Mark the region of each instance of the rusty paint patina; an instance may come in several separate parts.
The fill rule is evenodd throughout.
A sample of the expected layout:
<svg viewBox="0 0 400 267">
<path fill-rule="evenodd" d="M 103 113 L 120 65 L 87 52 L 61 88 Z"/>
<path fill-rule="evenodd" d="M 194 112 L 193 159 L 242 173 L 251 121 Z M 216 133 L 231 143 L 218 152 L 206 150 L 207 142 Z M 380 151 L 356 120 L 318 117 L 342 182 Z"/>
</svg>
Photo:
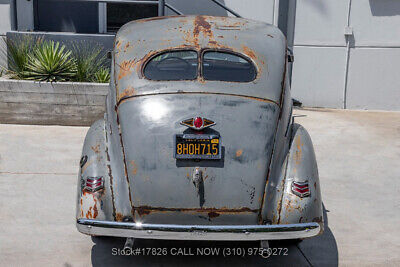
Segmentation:
<svg viewBox="0 0 400 267">
<path fill-rule="evenodd" d="M 286 74 L 287 64 L 287 46 L 285 37 L 276 27 L 262 22 L 228 17 L 196 16 L 175 16 L 140 20 L 125 24 L 116 35 L 112 63 L 112 79 L 106 104 L 107 109 L 105 118 L 94 124 L 89 130 L 81 155 L 86 157 L 79 174 L 79 182 L 90 176 L 103 176 L 105 181 L 104 188 L 97 192 L 86 192 L 78 185 L 77 218 L 98 219 L 109 221 L 193 225 L 211 224 L 226 225 L 288 224 L 302 222 L 317 222 L 323 224 L 321 197 L 315 157 L 310 139 L 304 128 L 298 127 L 291 123 L 292 102 Z M 204 134 L 220 134 L 223 154 L 221 160 L 176 160 L 173 154 L 174 136 L 189 131 L 179 123 L 186 118 L 203 116 L 217 122 L 212 128 L 204 130 Z M 149 60 L 163 52 L 190 50 L 197 52 L 199 65 L 198 74 L 196 80 L 152 81 L 144 76 L 144 67 Z M 204 80 L 201 70 L 202 55 L 206 51 L 218 51 L 238 55 L 253 63 L 257 72 L 254 80 L 250 82 L 229 82 Z M 300 198 L 290 192 L 292 181 L 301 182 L 306 180 L 310 183 L 311 197 Z"/>
</svg>

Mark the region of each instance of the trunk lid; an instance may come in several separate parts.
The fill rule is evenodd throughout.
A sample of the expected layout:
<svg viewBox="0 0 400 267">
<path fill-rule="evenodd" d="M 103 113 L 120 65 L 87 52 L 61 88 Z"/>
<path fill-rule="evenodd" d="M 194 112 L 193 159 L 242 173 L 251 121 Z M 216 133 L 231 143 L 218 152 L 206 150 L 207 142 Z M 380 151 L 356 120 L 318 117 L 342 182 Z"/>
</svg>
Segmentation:
<svg viewBox="0 0 400 267">
<path fill-rule="evenodd" d="M 279 111 L 278 105 L 271 101 L 242 96 L 204 93 L 176 94 L 161 94 L 129 98 L 121 102 L 118 108 L 118 114 L 132 202 L 136 221 L 139 217 L 147 222 L 176 223 L 177 216 L 181 216 L 181 223 L 188 222 L 193 223 L 193 217 L 198 217 L 203 211 L 208 216 L 208 220 L 221 214 L 227 214 L 220 223 L 229 223 L 234 215 L 243 219 L 235 221 L 239 223 L 256 223 L 264 192 L 267 174 L 272 152 Z M 199 116 L 207 118 L 217 123 L 211 128 L 221 135 L 222 160 L 175 160 L 174 155 L 174 135 L 183 133 L 187 128 L 179 123 L 184 120 Z M 202 171 L 203 183 L 199 186 L 194 185 L 192 177 L 196 167 Z"/>
</svg>

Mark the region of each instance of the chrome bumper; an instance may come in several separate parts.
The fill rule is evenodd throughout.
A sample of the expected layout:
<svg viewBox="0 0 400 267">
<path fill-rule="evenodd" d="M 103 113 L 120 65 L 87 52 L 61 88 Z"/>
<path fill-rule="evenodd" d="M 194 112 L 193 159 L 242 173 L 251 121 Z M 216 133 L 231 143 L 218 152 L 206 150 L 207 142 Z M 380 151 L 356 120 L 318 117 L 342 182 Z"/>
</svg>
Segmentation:
<svg viewBox="0 0 400 267">
<path fill-rule="evenodd" d="M 317 222 L 280 225 L 185 225 L 163 224 L 145 224 L 129 222 L 124 222 L 104 221 L 88 219 L 78 219 L 76 224 L 79 232 L 90 235 L 125 237 L 152 239 L 190 240 L 219 240 L 224 241 L 235 240 L 239 241 L 292 239 L 312 237 L 318 235 L 320 231 L 320 226 Z"/>
</svg>

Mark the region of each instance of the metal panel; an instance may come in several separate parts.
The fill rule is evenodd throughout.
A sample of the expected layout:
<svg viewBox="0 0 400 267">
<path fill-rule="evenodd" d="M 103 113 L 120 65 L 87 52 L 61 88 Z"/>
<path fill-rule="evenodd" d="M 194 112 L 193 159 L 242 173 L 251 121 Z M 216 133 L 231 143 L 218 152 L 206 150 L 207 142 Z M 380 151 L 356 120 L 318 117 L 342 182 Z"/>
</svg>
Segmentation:
<svg viewBox="0 0 400 267">
<path fill-rule="evenodd" d="M 400 1 L 396 0 L 359 0 L 355 1 L 352 1 L 351 15 L 351 25 L 354 29 L 355 46 L 376 45 L 400 46 Z"/>
<path fill-rule="evenodd" d="M 0 0 L 0 35 L 5 35 L 6 32 L 10 30 L 11 30 L 10 8 L 10 0 Z"/>
<path fill-rule="evenodd" d="M 347 99 L 347 107 L 355 109 L 370 109 L 393 110 L 400 110 L 400 80 L 397 73 L 400 68 L 400 48 L 352 48 L 350 56 L 348 80 Z"/>
<path fill-rule="evenodd" d="M 245 18 L 253 19 L 266 22 L 272 24 L 274 20 L 274 2 L 277 0 L 254 0 L 250 1 L 236 0 L 217 0 L 239 14 L 241 16 Z M 194 14 L 212 15 L 219 16 L 234 16 L 210 0 L 198 0 L 194 1 L 180 0 L 167 0 L 166 3 L 170 4 L 178 9 L 184 13 L 185 15 Z M 165 10 L 167 15 L 175 15 L 175 13 L 169 10 Z"/>
<path fill-rule="evenodd" d="M 328 44 L 331 45 L 345 45 L 344 30 L 346 23 L 347 17 L 348 1 L 332 1 L 310 0 L 303 0 L 298 2 L 297 0 L 295 26 L 295 32 L 294 36 L 295 40 L 295 45 L 301 44 L 324 45 Z"/>
<path fill-rule="evenodd" d="M 34 29 L 34 22 L 33 1 L 20 0 L 16 0 L 18 29 L 20 31 L 33 31 Z"/>
<path fill-rule="evenodd" d="M 346 60 L 346 48 L 336 47 L 294 47 L 294 53 L 296 58 L 293 66 L 292 83 L 292 93 L 293 97 L 301 101 L 305 106 L 320 107 L 342 108 L 343 96 L 343 83 L 345 76 L 344 68 Z"/>
<path fill-rule="evenodd" d="M 169 93 L 178 91 L 187 92 L 204 92 L 225 93 L 258 97 L 271 100 L 278 103 L 281 98 L 282 76 L 284 72 L 285 64 L 286 43 L 283 35 L 279 29 L 270 25 L 260 22 L 236 18 L 201 16 L 188 16 L 182 17 L 165 18 L 161 17 L 131 22 L 123 26 L 118 33 L 115 40 L 115 74 L 116 81 L 115 88 L 118 100 L 136 95 L 159 93 Z M 197 84 L 190 81 L 163 82 L 147 80 L 142 78 L 142 66 L 150 58 L 165 49 L 189 49 L 199 51 L 203 49 L 219 49 L 231 51 L 245 56 L 254 63 L 258 71 L 256 79 L 252 82 L 248 83 L 205 81 L 199 75 Z"/>
<path fill-rule="evenodd" d="M 229 7 L 238 12 L 242 17 L 257 20 L 262 21 L 273 24 L 274 20 L 274 10 L 275 0 L 254 0 L 250 1 L 236 0 L 225 0 L 225 4 Z"/>
<path fill-rule="evenodd" d="M 121 103 L 118 108 L 119 118 L 133 205 L 139 215 L 144 216 L 151 212 L 153 216 L 146 216 L 146 221 L 157 220 L 159 213 L 171 212 L 171 217 L 166 218 L 171 223 L 177 215 L 172 216 L 174 211 L 189 212 L 191 216 L 180 217 L 180 221 L 199 219 L 192 213 L 203 207 L 208 212 L 226 212 L 242 214 L 251 223 L 256 223 L 261 200 L 265 185 L 265 178 L 270 160 L 279 108 L 276 104 L 244 97 L 207 94 L 161 94 L 157 95 L 131 98 Z M 222 159 L 216 161 L 174 160 L 173 155 L 173 143 L 175 134 L 185 133 L 186 128 L 178 123 L 188 117 L 195 117 L 197 113 L 218 123 L 205 134 L 221 134 L 222 147 Z M 199 167 L 204 177 L 204 183 L 198 188 L 192 182 L 194 167 Z M 225 225 L 229 220 L 223 216 L 216 220 Z"/>
</svg>

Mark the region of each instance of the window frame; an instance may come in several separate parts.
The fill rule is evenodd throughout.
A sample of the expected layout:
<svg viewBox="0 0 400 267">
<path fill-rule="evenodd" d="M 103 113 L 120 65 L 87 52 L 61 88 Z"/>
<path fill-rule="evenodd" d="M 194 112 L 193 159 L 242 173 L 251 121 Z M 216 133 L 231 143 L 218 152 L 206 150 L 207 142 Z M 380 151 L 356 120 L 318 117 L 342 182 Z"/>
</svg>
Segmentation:
<svg viewBox="0 0 400 267">
<path fill-rule="evenodd" d="M 259 71 L 257 67 L 257 64 L 249 57 L 241 53 L 239 53 L 235 51 L 227 49 L 221 49 L 205 48 L 207 49 L 202 49 L 200 59 L 200 74 L 199 76 L 205 81 L 215 81 L 231 83 L 250 83 L 255 81 L 258 77 Z M 214 80 L 209 80 L 204 78 L 203 66 L 204 58 L 204 54 L 208 52 L 218 52 L 225 53 L 237 56 L 244 59 L 252 65 L 255 71 L 255 74 L 253 79 L 249 81 L 234 81 Z"/>
<path fill-rule="evenodd" d="M 200 76 L 200 72 L 199 72 L 201 60 L 200 62 L 200 53 L 194 48 L 189 47 L 187 48 L 165 49 L 157 52 L 146 60 L 142 66 L 141 71 L 142 77 L 143 77 L 148 80 L 153 81 L 193 81 L 197 80 Z M 189 79 L 169 80 L 157 80 L 148 78 L 145 74 L 145 69 L 148 64 L 156 57 L 166 53 L 175 52 L 179 52 L 181 51 L 188 51 L 195 52 L 197 56 L 197 68 L 196 75 L 194 79 Z"/>
<path fill-rule="evenodd" d="M 141 71 L 141 76 L 148 80 L 153 81 L 193 81 L 197 80 L 210 81 L 214 81 L 232 83 L 250 83 L 255 81 L 259 76 L 259 70 L 256 63 L 251 58 L 246 55 L 229 49 L 217 48 L 206 48 L 198 50 L 194 47 L 189 47 L 185 48 L 172 48 L 168 49 L 160 50 L 156 52 L 152 55 L 142 64 Z M 187 51 L 196 52 L 197 56 L 197 68 L 196 77 L 193 79 L 168 80 L 157 80 L 148 78 L 145 74 L 145 69 L 147 65 L 152 60 L 156 57 L 166 53 L 173 52 L 178 52 L 180 51 Z M 255 74 L 253 79 L 249 81 L 235 81 L 213 80 L 208 80 L 204 79 L 203 72 L 203 61 L 205 52 L 218 52 L 225 53 L 237 56 L 244 59 L 252 65 L 255 71 Z"/>
</svg>

